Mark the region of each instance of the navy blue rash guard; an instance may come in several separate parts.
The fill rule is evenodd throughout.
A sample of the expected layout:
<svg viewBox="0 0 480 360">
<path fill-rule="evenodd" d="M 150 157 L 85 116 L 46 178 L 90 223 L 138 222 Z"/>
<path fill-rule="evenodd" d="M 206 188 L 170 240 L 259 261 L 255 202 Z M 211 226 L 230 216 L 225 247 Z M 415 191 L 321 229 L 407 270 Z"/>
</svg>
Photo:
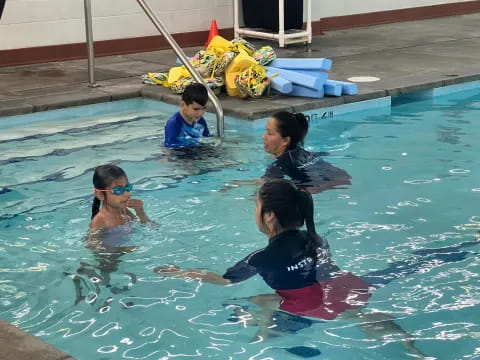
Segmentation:
<svg viewBox="0 0 480 360">
<path fill-rule="evenodd" d="M 204 118 L 202 117 L 197 121 L 190 125 L 184 120 L 180 112 L 177 112 L 168 120 L 165 126 L 165 141 L 164 145 L 169 148 L 186 147 L 197 144 L 200 137 L 208 137 L 210 134 L 207 124 Z"/>
<path fill-rule="evenodd" d="M 232 267 L 227 270 L 223 277 L 234 283 L 247 279 L 258 273 L 271 288 L 280 296 L 279 309 L 292 314 L 329 320 L 334 318 L 344 311 L 364 306 L 371 294 L 369 290 L 370 285 L 354 275 L 349 273 L 342 273 L 337 266 L 332 263 L 327 242 L 321 238 L 316 247 L 316 257 L 307 250 L 308 241 L 311 235 L 304 231 L 295 230 L 284 232 L 271 238 L 267 247 L 252 253 Z"/>
<path fill-rule="evenodd" d="M 312 187 L 325 185 L 331 182 L 339 182 L 339 185 L 344 184 L 350 184 L 350 176 L 345 170 L 338 168 L 323 160 L 319 154 L 315 153 L 311 153 L 300 147 L 287 151 L 278 157 L 267 169 L 263 177 L 264 179 L 279 178 L 283 178 L 287 175 L 298 186 L 310 186 Z"/>
<path fill-rule="evenodd" d="M 334 274 L 339 272 L 339 268 L 332 263 L 327 242 L 324 239 L 317 250 L 317 255 L 319 259 L 316 265 L 314 256 L 307 253 L 307 245 L 310 235 L 306 231 L 296 230 L 283 232 L 271 238 L 267 247 L 252 253 L 227 270 L 223 277 L 233 283 L 236 283 L 250 278 L 258 273 L 271 288 L 276 290 L 297 289 L 309 286 L 316 282 L 331 278 Z"/>
</svg>

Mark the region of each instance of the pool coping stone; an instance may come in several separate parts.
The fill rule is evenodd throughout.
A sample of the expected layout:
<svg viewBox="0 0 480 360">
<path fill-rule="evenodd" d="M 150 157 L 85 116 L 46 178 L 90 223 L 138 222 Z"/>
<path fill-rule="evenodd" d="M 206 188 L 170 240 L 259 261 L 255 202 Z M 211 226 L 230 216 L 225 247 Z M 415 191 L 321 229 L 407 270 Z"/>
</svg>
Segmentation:
<svg viewBox="0 0 480 360">
<path fill-rule="evenodd" d="M 51 346 L 39 339 L 21 330 L 15 326 L 7 322 L 0 319 L 0 343 L 2 344 L 1 357 L 2 360 L 29 360 L 33 359 L 38 360 L 76 360 L 73 357 Z"/>
<path fill-rule="evenodd" d="M 290 97 L 279 95 L 272 95 L 255 99 L 239 99 L 222 94 L 218 95 L 226 115 L 247 120 L 261 119 L 279 111 L 290 111 L 299 112 L 336 106 L 390 96 L 394 96 L 480 80 L 480 73 L 476 73 L 440 79 L 435 79 L 431 75 L 387 81 L 382 82 L 384 89 L 379 89 L 371 85 L 361 86 L 358 95 L 345 95 L 337 97 L 326 97 L 318 99 L 299 97 Z M 40 95 L 21 97 L 22 91 L 16 91 L 16 97 L 0 94 L 0 117 L 25 114 L 57 109 L 142 97 L 161 101 L 171 104 L 178 104 L 180 96 L 161 86 L 148 85 L 140 84 L 137 78 L 128 80 L 122 79 L 114 81 L 99 82 L 99 86 L 94 88 L 84 85 L 78 86 L 73 90 L 58 92 L 58 88 L 62 88 L 66 85 L 41 89 L 44 94 Z M 215 112 L 213 105 L 209 103 L 206 111 Z"/>
</svg>

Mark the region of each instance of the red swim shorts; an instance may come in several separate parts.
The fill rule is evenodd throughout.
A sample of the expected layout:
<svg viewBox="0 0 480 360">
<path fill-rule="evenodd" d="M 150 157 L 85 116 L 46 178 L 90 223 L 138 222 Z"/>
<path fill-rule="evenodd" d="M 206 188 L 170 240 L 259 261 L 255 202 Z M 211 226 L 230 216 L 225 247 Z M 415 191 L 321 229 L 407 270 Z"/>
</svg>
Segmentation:
<svg viewBox="0 0 480 360">
<path fill-rule="evenodd" d="M 323 281 L 301 289 L 285 290 L 276 290 L 277 294 L 282 297 L 279 309 L 296 315 L 318 318 L 328 320 L 333 320 L 341 313 L 347 310 L 354 309 L 365 306 L 374 289 L 372 285 L 351 273 L 343 273 L 336 277 L 329 280 Z"/>
</svg>

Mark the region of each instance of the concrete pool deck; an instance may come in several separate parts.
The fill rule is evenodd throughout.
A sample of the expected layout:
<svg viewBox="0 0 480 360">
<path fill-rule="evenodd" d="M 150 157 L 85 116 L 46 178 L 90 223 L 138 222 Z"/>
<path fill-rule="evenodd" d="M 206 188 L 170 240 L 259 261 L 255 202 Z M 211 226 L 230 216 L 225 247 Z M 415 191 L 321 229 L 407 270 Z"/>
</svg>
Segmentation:
<svg viewBox="0 0 480 360">
<path fill-rule="evenodd" d="M 286 49 L 280 49 L 272 42 L 261 40 L 251 41 L 258 45 L 270 44 L 275 47 L 279 57 L 326 57 L 333 60 L 333 66 L 329 74 L 330 79 L 345 80 L 353 76 L 375 76 L 382 80 L 369 83 L 359 83 L 359 94 L 354 96 L 328 97 L 317 99 L 281 96 L 277 95 L 247 100 L 229 97 L 224 93 L 220 97 L 226 115 L 247 119 L 259 119 L 281 110 L 303 111 L 395 95 L 476 80 L 480 80 L 480 13 L 473 14 L 334 31 L 314 37 L 310 52 L 305 52 L 304 45 L 291 45 Z M 170 50 L 158 51 L 96 58 L 96 76 L 99 87 L 93 89 L 88 86 L 87 60 L 77 60 L 0 68 L 0 116 L 15 115 L 60 108 L 104 102 L 143 96 L 177 104 L 179 97 L 161 86 L 141 84 L 140 75 L 149 72 L 163 72 L 175 65 L 176 55 Z M 200 48 L 186 48 L 186 54 L 191 55 Z"/>
</svg>

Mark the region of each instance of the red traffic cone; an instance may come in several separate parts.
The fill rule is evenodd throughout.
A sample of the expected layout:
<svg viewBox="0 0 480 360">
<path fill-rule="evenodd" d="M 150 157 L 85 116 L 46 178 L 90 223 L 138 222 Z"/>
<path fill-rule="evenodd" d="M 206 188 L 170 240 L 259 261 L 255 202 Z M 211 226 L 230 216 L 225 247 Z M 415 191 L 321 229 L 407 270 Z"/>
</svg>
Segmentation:
<svg viewBox="0 0 480 360">
<path fill-rule="evenodd" d="M 213 38 L 214 37 L 218 35 L 219 35 L 217 25 L 216 20 L 212 20 L 210 28 L 209 33 L 208 39 L 205 45 L 206 49 Z"/>
</svg>

